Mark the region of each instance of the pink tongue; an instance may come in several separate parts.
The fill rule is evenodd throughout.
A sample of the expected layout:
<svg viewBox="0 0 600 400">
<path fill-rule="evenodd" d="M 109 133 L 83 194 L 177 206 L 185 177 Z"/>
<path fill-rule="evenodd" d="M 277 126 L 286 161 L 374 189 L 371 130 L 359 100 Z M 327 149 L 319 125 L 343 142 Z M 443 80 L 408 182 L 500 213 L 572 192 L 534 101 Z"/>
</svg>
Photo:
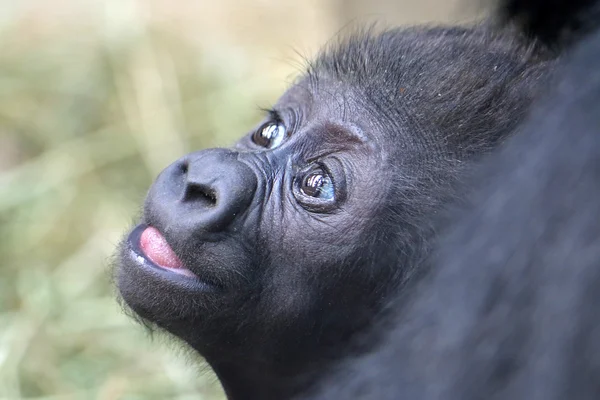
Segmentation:
<svg viewBox="0 0 600 400">
<path fill-rule="evenodd" d="M 178 269 L 183 268 L 183 264 L 175 254 L 161 233 L 155 227 L 148 227 L 142 232 L 140 240 L 140 246 L 141 248 L 149 259 L 159 266 L 166 268 Z"/>
</svg>

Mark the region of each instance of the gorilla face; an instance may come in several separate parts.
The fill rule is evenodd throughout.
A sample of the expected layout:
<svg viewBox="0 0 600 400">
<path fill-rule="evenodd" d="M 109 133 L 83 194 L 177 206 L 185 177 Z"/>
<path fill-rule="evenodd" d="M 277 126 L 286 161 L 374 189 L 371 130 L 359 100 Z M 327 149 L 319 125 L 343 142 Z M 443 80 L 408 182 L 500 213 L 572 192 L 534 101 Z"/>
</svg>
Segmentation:
<svg viewBox="0 0 600 400">
<path fill-rule="evenodd" d="M 304 80 L 289 90 L 254 130 L 229 149 L 210 149 L 190 154 L 175 162 L 160 174 L 147 196 L 142 222 L 130 235 L 123 249 L 119 286 L 126 301 L 136 312 L 170 330 L 204 352 L 211 352 L 212 332 L 220 337 L 231 334 L 247 338 L 262 330 L 261 335 L 272 334 L 277 328 L 299 332 L 313 330 L 323 307 L 348 307 L 349 303 L 362 303 L 381 281 L 374 270 L 365 268 L 363 254 L 376 257 L 372 243 L 382 219 L 392 218 L 384 207 L 391 186 L 390 155 L 380 144 L 377 121 L 359 105 L 345 98 L 347 92 L 327 82 L 320 82 L 318 90 L 307 91 L 308 82 Z M 227 344 L 229 353 L 238 340 Z"/>
<path fill-rule="evenodd" d="M 117 272 L 118 287 L 126 304 L 142 317 L 182 339 L 203 355 L 215 370 L 230 398 L 287 398 L 302 390 L 334 360 L 351 351 L 347 344 L 382 308 L 391 293 L 397 292 L 424 263 L 434 237 L 433 218 L 456 193 L 462 172 L 471 160 L 488 151 L 509 134 L 523 116 L 549 66 L 541 57 L 506 33 L 491 32 L 483 28 L 432 28 L 388 31 L 378 35 L 359 35 L 323 52 L 309 70 L 272 108 L 264 120 L 230 149 L 211 149 L 190 154 L 172 164 L 155 180 L 146 200 L 142 220 L 121 246 L 121 262 Z"/>
</svg>

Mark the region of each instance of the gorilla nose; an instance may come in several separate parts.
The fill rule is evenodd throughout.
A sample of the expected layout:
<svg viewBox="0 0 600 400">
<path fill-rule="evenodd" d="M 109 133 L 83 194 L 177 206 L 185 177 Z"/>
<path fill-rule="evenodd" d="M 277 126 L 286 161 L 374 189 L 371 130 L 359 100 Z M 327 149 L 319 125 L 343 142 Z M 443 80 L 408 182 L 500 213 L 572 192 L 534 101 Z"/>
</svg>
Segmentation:
<svg viewBox="0 0 600 400">
<path fill-rule="evenodd" d="M 156 181 L 148 196 L 147 211 L 150 221 L 158 220 L 162 226 L 189 231 L 220 232 L 226 228 L 242 213 L 247 209 L 253 198 L 257 187 L 257 177 L 249 167 L 238 160 L 236 152 L 224 149 L 210 149 L 187 155 L 167 168 Z"/>
<path fill-rule="evenodd" d="M 237 153 L 222 149 L 212 149 L 189 155 L 180 161 L 179 167 L 184 175 L 184 183 L 181 198 L 181 202 L 197 209 L 199 213 L 200 224 L 207 230 L 220 231 L 230 224 L 233 219 L 247 208 L 254 195 L 257 183 L 256 176 L 249 167 L 237 160 Z"/>
</svg>

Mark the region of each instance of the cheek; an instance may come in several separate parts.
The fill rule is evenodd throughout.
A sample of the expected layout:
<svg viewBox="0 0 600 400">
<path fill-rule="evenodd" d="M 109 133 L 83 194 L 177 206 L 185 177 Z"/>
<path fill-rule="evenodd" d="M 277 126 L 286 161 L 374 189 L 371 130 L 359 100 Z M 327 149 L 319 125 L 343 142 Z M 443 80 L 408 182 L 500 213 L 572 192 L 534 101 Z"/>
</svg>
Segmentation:
<svg viewBox="0 0 600 400">
<path fill-rule="evenodd" d="M 277 231 L 269 230 L 263 231 L 263 243 L 268 243 L 269 261 L 273 266 L 273 273 L 285 276 L 294 276 L 298 274 L 306 274 L 308 279 L 315 276 L 327 266 L 339 266 L 351 257 L 361 245 L 360 239 L 364 232 L 365 224 L 368 220 L 356 218 L 347 213 L 340 213 L 336 215 L 315 215 L 307 212 L 301 214 L 295 213 L 287 218 L 279 219 Z M 269 229 L 273 227 L 272 223 L 268 225 Z"/>
</svg>

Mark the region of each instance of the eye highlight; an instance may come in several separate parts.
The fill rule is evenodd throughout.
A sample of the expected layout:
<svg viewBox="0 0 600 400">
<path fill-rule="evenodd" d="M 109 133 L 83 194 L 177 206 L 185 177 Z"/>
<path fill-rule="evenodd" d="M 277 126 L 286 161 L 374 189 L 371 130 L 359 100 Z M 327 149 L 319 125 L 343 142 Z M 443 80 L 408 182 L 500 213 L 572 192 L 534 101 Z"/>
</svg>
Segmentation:
<svg viewBox="0 0 600 400">
<path fill-rule="evenodd" d="M 346 173 L 342 163 L 335 157 L 329 157 L 326 163 L 321 161 L 313 163 L 304 169 L 298 171 L 294 178 L 292 186 L 292 192 L 295 199 L 302 207 L 311 212 L 318 213 L 327 213 L 334 212 L 346 200 L 347 194 L 347 182 L 345 177 Z"/>
<path fill-rule="evenodd" d="M 264 124 L 252 134 L 252 141 L 256 144 L 260 146 L 268 149 L 272 149 L 280 146 L 284 139 L 286 135 L 286 130 L 284 125 L 281 122 L 271 121 Z"/>
<path fill-rule="evenodd" d="M 300 186 L 300 190 L 304 195 L 323 200 L 333 200 L 335 196 L 334 186 L 331 178 L 328 173 L 319 167 L 314 169 L 305 175 Z"/>
</svg>

